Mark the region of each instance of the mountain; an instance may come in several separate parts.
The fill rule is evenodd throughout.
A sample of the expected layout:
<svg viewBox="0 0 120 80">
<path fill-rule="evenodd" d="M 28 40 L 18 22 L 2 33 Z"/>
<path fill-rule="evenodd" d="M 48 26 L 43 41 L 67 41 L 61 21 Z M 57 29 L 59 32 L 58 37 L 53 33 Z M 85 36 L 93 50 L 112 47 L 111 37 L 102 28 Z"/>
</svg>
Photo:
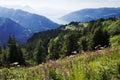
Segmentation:
<svg viewBox="0 0 120 80">
<path fill-rule="evenodd" d="M 112 17 L 120 17 L 120 8 L 97 8 L 95 9 L 85 9 L 73 12 L 66 15 L 60 18 L 62 20 L 69 23 L 70 22 L 74 21 L 77 22 L 75 21 L 79 22 L 77 21 L 86 22 L 93 20 L 96 20 L 100 18 L 104 18 L 104 19 Z"/>
<path fill-rule="evenodd" d="M 15 37 L 18 42 L 22 43 L 26 41 L 30 35 L 28 30 L 22 26 L 15 22 L 10 19 L 6 18 L 4 18 L 0 17 L 0 45 L 7 44 L 8 39 L 9 35 L 11 35 Z"/>
<path fill-rule="evenodd" d="M 35 14 L 20 10 L 10 9 L 2 7 L 0 7 L 0 17 L 4 17 L 9 18 L 17 23 L 18 23 L 26 28 L 28 28 L 32 33 L 46 30 L 51 29 L 57 28 L 59 25 L 53 22 L 47 18 L 43 16 Z"/>
</svg>

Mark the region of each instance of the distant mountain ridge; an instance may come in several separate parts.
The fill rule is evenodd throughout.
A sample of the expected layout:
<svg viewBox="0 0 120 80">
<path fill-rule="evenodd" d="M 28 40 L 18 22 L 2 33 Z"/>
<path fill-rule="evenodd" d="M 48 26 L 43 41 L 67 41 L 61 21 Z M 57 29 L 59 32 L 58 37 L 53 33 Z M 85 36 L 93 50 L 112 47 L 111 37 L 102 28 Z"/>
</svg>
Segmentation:
<svg viewBox="0 0 120 80">
<path fill-rule="evenodd" d="M 88 8 L 90 9 L 85 9 L 76 11 L 68 14 L 60 18 L 60 19 L 69 23 L 70 22 L 74 21 L 75 22 L 80 22 L 78 21 L 84 22 L 88 22 L 92 20 L 96 20 L 102 18 L 106 19 L 112 17 L 120 17 L 120 8 L 99 8 L 93 9 L 95 8 Z"/>
<path fill-rule="evenodd" d="M 5 7 L 0 7 L 0 17 L 10 18 L 12 20 L 18 23 L 24 27 L 29 29 L 32 33 L 46 30 L 51 29 L 57 28 L 59 25 L 58 24 L 53 22 L 47 18 L 43 16 L 31 13 L 21 10 L 17 9 L 19 10 L 4 8 Z"/>
<path fill-rule="evenodd" d="M 11 35 L 15 36 L 15 38 L 16 38 L 18 42 L 22 43 L 26 42 L 28 38 L 34 34 L 34 33 L 43 31 L 51 29 L 54 29 L 58 27 L 59 26 L 58 24 L 53 22 L 47 18 L 43 16 L 31 13 L 21 10 L 10 9 L 2 7 L 0 7 L 0 45 L 7 44 L 8 36 Z"/>
<path fill-rule="evenodd" d="M 0 45 L 7 44 L 8 38 L 10 35 L 15 37 L 18 42 L 23 43 L 30 37 L 29 31 L 27 29 L 20 25 L 8 18 L 4 18 L 0 17 Z"/>
</svg>

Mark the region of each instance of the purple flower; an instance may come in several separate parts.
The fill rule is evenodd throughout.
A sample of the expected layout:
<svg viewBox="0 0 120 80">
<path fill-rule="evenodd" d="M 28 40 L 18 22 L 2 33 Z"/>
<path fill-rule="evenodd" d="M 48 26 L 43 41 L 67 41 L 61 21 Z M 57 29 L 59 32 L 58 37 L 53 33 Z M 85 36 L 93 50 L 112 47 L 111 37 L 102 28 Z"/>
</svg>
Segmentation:
<svg viewBox="0 0 120 80">
<path fill-rule="evenodd" d="M 45 80 L 50 80 L 48 75 L 47 74 Z"/>
<path fill-rule="evenodd" d="M 65 70 L 64 73 L 65 78 L 69 77 L 68 76 L 68 74 Z"/>
<path fill-rule="evenodd" d="M 55 70 L 58 66 L 57 62 L 55 61 L 54 60 L 53 65 L 53 66 Z"/>
<path fill-rule="evenodd" d="M 47 74 L 47 70 L 46 65 L 42 65 L 44 66 L 42 67 L 45 73 L 46 74 Z"/>
</svg>

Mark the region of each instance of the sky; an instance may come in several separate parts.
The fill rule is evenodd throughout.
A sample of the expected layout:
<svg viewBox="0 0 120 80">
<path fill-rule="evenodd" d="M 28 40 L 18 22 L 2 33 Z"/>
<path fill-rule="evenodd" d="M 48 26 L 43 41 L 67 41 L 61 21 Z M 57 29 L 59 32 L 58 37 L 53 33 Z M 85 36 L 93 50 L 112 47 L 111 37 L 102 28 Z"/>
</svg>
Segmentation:
<svg viewBox="0 0 120 80">
<path fill-rule="evenodd" d="M 94 8 L 109 7 L 120 7 L 120 0 L 0 0 L 0 6 L 11 8 L 20 9 L 27 10 L 27 11 L 35 13 L 46 16 L 47 17 L 54 20 L 64 15 L 73 11 L 74 11 L 87 8 Z"/>
</svg>

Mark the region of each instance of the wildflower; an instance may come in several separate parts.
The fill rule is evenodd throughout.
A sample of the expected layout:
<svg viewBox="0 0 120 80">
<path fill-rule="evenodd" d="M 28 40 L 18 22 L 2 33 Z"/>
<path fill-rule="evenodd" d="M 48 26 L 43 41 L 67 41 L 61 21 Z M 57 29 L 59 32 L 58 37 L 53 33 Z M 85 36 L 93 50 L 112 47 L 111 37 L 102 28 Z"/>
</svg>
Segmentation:
<svg viewBox="0 0 120 80">
<path fill-rule="evenodd" d="M 46 75 L 47 72 L 47 69 L 45 65 L 42 66 L 44 67 L 42 67 Z"/>
<path fill-rule="evenodd" d="M 54 60 L 53 65 L 53 66 L 55 70 L 58 66 L 57 62 L 55 61 Z"/>
<path fill-rule="evenodd" d="M 68 74 L 65 70 L 64 73 L 65 78 L 69 77 L 68 76 Z"/>
<path fill-rule="evenodd" d="M 50 80 L 49 76 L 47 74 L 45 80 Z"/>
</svg>

